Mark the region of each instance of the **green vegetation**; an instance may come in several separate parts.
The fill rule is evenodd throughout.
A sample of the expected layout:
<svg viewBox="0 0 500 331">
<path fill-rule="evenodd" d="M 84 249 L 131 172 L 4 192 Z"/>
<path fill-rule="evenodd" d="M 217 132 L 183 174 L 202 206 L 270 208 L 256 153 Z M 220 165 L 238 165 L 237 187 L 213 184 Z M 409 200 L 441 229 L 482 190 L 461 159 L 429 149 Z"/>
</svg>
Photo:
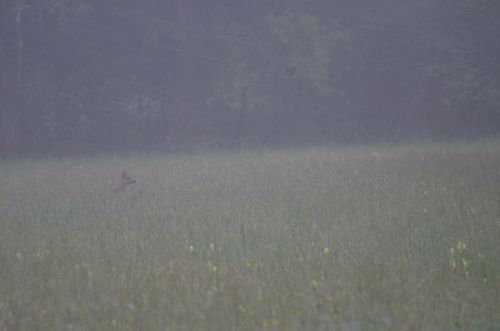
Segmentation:
<svg viewBox="0 0 500 331">
<path fill-rule="evenodd" d="M 298 330 L 497 330 L 500 326 L 500 141 L 484 141 L 475 143 L 381 146 L 349 148 L 306 148 L 280 151 L 218 152 L 195 155 L 112 157 L 0 162 L 0 330 Z M 126 169 L 138 181 L 123 193 L 112 193 L 122 169 Z"/>
<path fill-rule="evenodd" d="M 367 142 L 420 137 L 477 138 L 500 133 L 500 69 L 499 62 L 500 0 L 349 1 L 315 0 L 284 0 L 262 1 L 236 0 L 199 1 L 195 0 L 1 0 L 0 8 L 0 157 L 9 157 L 140 151 L 186 150 L 192 148 L 236 148 L 240 146 L 275 146 L 323 142 Z"/>
</svg>

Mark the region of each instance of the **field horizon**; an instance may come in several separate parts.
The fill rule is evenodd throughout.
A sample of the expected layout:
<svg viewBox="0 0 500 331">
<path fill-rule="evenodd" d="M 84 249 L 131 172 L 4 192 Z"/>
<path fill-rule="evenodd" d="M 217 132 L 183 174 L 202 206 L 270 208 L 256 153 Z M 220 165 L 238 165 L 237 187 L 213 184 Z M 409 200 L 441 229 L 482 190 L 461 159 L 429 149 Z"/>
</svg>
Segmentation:
<svg viewBox="0 0 500 331">
<path fill-rule="evenodd" d="M 359 146 L 314 146 L 274 150 L 222 151 L 193 153 L 51 158 L 0 161 L 0 330 L 435 330 L 499 330 L 500 322 L 500 139 L 487 139 L 473 142 L 378 144 Z M 123 169 L 137 181 L 122 192 L 116 192 Z"/>
</svg>

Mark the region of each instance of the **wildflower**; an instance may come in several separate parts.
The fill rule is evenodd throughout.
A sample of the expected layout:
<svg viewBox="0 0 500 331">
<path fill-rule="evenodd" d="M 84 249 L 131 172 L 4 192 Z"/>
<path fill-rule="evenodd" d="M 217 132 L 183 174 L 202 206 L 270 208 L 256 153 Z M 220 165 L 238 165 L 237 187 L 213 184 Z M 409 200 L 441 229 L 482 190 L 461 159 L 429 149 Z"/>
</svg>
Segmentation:
<svg viewBox="0 0 500 331">
<path fill-rule="evenodd" d="M 23 257 L 23 256 L 20 252 L 16 252 L 16 254 L 15 254 L 18 259 L 22 259 Z"/>
<path fill-rule="evenodd" d="M 209 246 L 211 251 L 214 251 L 215 249 L 215 247 L 213 243 L 212 244 L 211 242 Z"/>
<path fill-rule="evenodd" d="M 325 255 L 329 255 L 330 251 L 328 247 L 325 247 L 323 251 L 323 252 Z"/>
<path fill-rule="evenodd" d="M 217 266 L 213 265 L 215 266 L 212 266 L 212 272 L 216 273 L 217 271 Z"/>
<path fill-rule="evenodd" d="M 194 248 L 193 245 L 191 245 L 190 244 L 189 249 L 192 254 L 194 252 Z"/>
<path fill-rule="evenodd" d="M 114 318 L 111 322 L 112 327 L 115 328 L 117 324 L 116 318 L 115 320 Z"/>
<path fill-rule="evenodd" d="M 425 214 L 429 213 L 428 212 L 427 208 L 423 208 L 423 213 Z"/>
</svg>

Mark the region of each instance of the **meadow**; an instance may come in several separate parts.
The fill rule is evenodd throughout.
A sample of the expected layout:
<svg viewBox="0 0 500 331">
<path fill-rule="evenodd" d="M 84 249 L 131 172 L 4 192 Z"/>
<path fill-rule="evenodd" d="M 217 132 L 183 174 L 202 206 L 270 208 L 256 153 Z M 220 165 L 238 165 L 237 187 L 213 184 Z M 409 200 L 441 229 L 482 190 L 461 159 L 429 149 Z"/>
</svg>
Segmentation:
<svg viewBox="0 0 500 331">
<path fill-rule="evenodd" d="M 160 155 L 105 156 L 0 161 L 0 330 L 500 330 L 500 141 L 494 139 L 474 142 L 383 145 L 348 147 L 306 147 L 290 149 Z M 113 192 L 123 168 L 138 182 L 121 193 Z"/>
</svg>

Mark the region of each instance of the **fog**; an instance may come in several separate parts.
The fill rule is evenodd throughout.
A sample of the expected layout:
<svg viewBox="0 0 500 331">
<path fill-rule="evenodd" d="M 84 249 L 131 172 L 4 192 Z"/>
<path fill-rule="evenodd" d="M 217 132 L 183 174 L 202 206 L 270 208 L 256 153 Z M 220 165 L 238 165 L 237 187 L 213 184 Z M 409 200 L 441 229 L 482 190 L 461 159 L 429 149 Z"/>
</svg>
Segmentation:
<svg viewBox="0 0 500 331">
<path fill-rule="evenodd" d="M 500 330 L 500 267 L 500 0 L 0 0 L 0 330 Z"/>
<path fill-rule="evenodd" d="M 124 0 L 120 1 L 76 0 L 45 1 L 37 0 L 1 0 L 0 5 L 0 156 L 86 154 L 131 151 L 159 151 L 337 143 L 351 143 L 422 138 L 441 139 L 470 138 L 496 134 L 500 128 L 500 25 L 500 3 L 494 0 L 354 1 L 304 0 L 251 1 L 219 0 Z"/>
</svg>

